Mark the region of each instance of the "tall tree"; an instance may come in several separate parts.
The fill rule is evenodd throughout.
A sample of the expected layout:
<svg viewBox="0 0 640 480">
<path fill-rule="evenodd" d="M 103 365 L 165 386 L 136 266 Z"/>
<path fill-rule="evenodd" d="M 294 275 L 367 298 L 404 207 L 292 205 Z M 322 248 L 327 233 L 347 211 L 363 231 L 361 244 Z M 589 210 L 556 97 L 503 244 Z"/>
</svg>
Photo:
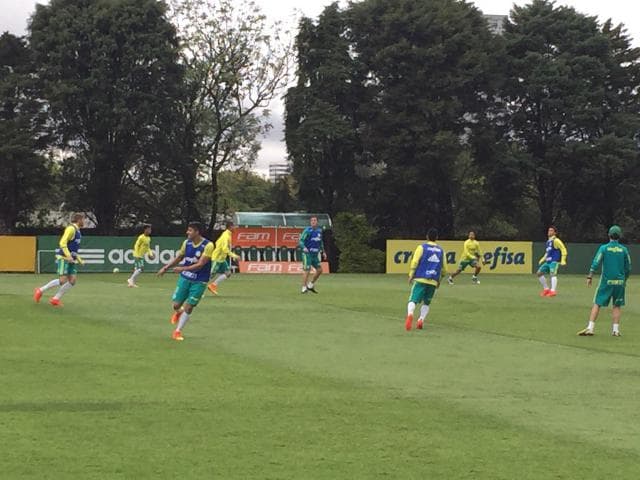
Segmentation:
<svg viewBox="0 0 640 480">
<path fill-rule="evenodd" d="M 367 99 L 361 110 L 363 153 L 371 168 L 369 186 L 371 193 L 367 211 L 383 235 L 416 235 L 423 233 L 426 225 L 438 225 L 445 236 L 454 234 L 454 214 L 456 190 L 454 173 L 461 158 L 466 155 L 468 136 L 477 123 L 477 116 L 484 111 L 490 93 L 493 64 L 491 34 L 481 13 L 468 3 L 451 0 L 369 0 L 351 5 L 350 33 L 353 40 L 354 53 L 365 76 L 363 80 L 367 91 Z"/>
<path fill-rule="evenodd" d="M 226 168 L 250 167 L 255 160 L 260 147 L 258 136 L 269 128 L 267 107 L 286 83 L 290 59 L 290 50 L 280 26 L 268 26 L 266 19 L 255 3 L 250 1 L 234 2 L 230 0 L 175 0 L 171 2 L 174 20 L 179 30 L 182 42 L 181 60 L 186 69 L 187 97 L 181 106 L 184 120 L 185 184 L 187 175 L 200 176 L 207 181 L 211 202 L 209 212 L 209 229 L 213 230 L 218 212 L 219 172 Z"/>
<path fill-rule="evenodd" d="M 157 0 L 123 0 L 103 1 L 81 0 L 53 0 L 47 5 L 38 4 L 30 26 L 30 39 L 49 108 L 58 146 L 68 151 L 66 184 L 73 185 L 77 207 L 94 211 L 100 232 L 111 232 L 116 227 L 121 211 L 126 175 L 137 167 L 143 169 L 155 144 L 164 142 L 165 112 L 173 108 L 173 100 L 180 88 L 181 70 L 177 63 L 177 41 L 174 27 L 167 21 L 165 4 Z"/>
<path fill-rule="evenodd" d="M 0 232 L 11 231 L 19 221 L 25 221 L 32 211 L 39 196 L 43 196 L 50 187 L 49 176 L 45 158 L 42 154 L 46 139 L 44 135 L 45 116 L 42 102 L 39 101 L 37 80 L 34 76 L 33 66 L 30 49 L 24 40 L 5 32 L 0 38 L 0 172 Z"/>
<path fill-rule="evenodd" d="M 638 131 L 633 115 L 637 115 L 637 70 L 638 52 L 630 49 L 628 42 L 612 29 L 610 24 L 600 31 L 596 18 L 577 13 L 573 8 L 557 7 L 549 0 L 536 0 L 524 7 L 515 6 L 505 31 L 507 75 L 508 80 L 501 94 L 507 114 L 509 127 L 505 134 L 526 154 L 532 195 L 538 205 L 540 222 L 543 226 L 558 222 L 570 223 L 569 219 L 561 219 L 562 212 L 567 210 L 574 214 L 582 208 L 575 200 L 581 196 L 566 195 L 584 181 L 584 174 L 591 170 L 593 174 L 614 183 L 625 175 L 625 170 L 612 159 L 605 157 L 603 148 L 625 165 L 632 156 L 633 137 Z M 603 220 L 611 221 L 612 199 L 603 199 L 599 207 Z M 596 205 L 593 197 L 588 203 Z M 602 208 L 611 210 L 606 214 Z"/>
<path fill-rule="evenodd" d="M 357 131 L 358 122 L 357 111 L 363 89 L 356 80 L 356 63 L 350 54 L 351 44 L 347 37 L 348 23 L 346 13 L 339 10 L 336 2 L 324 9 L 316 24 L 309 17 L 301 20 L 296 40 L 297 60 L 297 84 L 288 90 L 286 97 L 286 125 L 285 136 L 289 157 L 293 164 L 293 174 L 299 186 L 299 196 L 310 210 L 333 214 L 357 205 L 360 191 L 356 175 L 360 149 Z"/>
</svg>

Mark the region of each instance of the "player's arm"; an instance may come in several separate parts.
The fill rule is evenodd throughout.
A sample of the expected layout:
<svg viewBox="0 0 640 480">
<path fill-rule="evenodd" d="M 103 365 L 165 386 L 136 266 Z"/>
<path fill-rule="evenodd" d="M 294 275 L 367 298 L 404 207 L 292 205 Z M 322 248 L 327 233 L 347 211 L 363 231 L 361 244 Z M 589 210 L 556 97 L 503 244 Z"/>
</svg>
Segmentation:
<svg viewBox="0 0 640 480">
<path fill-rule="evenodd" d="M 414 276 L 417 268 L 419 264 L 421 258 L 423 254 L 423 249 L 422 245 L 419 245 L 416 249 L 414 253 L 410 264 L 409 277 L 409 282 L 413 281 Z"/>
<path fill-rule="evenodd" d="M 222 248 L 225 255 L 235 259 L 239 258 L 239 255 L 235 254 L 232 250 L 231 239 L 231 235 L 225 235 L 225 239 L 224 237 L 223 242 Z"/>
<path fill-rule="evenodd" d="M 561 259 L 560 264 L 564 266 L 566 263 L 567 255 L 567 251 L 566 247 L 560 239 L 556 238 L 554 240 L 554 247 L 560 250 L 561 254 Z"/>
<path fill-rule="evenodd" d="M 158 270 L 157 275 L 162 276 L 169 269 L 173 267 L 179 263 L 184 258 L 186 245 L 186 240 L 182 245 L 175 258 Z"/>
<path fill-rule="evenodd" d="M 599 269 L 603 259 L 604 251 L 604 246 L 600 246 L 593 259 L 591 264 L 589 273 L 587 276 L 587 284 L 590 286 L 592 282 L 593 275 Z"/>
<path fill-rule="evenodd" d="M 309 236 L 309 231 L 306 229 L 304 229 L 300 236 L 299 243 L 299 248 L 301 248 L 304 252 L 308 252 L 308 250 L 306 247 L 306 241 Z"/>
<path fill-rule="evenodd" d="M 326 261 L 327 257 L 324 246 L 324 236 L 325 235 L 321 234 L 320 251 L 322 259 Z"/>
<path fill-rule="evenodd" d="M 624 269 L 625 273 L 625 280 L 627 280 L 630 275 L 631 271 L 631 260 L 630 255 L 628 249 L 625 253 Z"/>
<path fill-rule="evenodd" d="M 75 234 L 75 228 L 69 224 L 65 229 L 59 241 L 59 246 L 64 254 L 65 260 L 73 262 L 74 260 L 70 251 L 68 247 L 69 242 L 73 241 Z"/>
<path fill-rule="evenodd" d="M 154 255 L 151 249 L 151 239 L 150 237 L 146 237 L 143 239 L 142 250 L 143 255 L 148 254 L 150 258 L 154 258 Z"/>
<path fill-rule="evenodd" d="M 209 262 L 210 262 L 213 255 L 214 248 L 214 244 L 211 242 L 206 245 L 203 253 L 195 264 L 185 267 L 175 267 L 174 272 L 178 273 L 186 271 L 195 271 L 199 270 L 203 267 Z"/>
</svg>

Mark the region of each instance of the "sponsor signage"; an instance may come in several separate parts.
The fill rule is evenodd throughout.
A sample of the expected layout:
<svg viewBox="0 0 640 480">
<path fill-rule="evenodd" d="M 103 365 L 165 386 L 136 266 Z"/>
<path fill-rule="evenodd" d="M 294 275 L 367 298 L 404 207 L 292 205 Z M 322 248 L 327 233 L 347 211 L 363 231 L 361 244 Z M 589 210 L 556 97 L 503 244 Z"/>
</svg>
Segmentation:
<svg viewBox="0 0 640 480">
<path fill-rule="evenodd" d="M 303 274 L 302 263 L 300 262 L 257 262 L 241 261 L 239 264 L 239 271 L 242 273 L 265 274 Z M 323 273 L 329 273 L 329 264 L 326 262 L 321 262 Z"/>
<path fill-rule="evenodd" d="M 532 257 L 532 242 L 510 242 L 480 241 L 480 245 L 484 255 L 483 260 L 487 263 L 483 267 L 483 273 L 508 274 L 514 274 L 531 273 L 533 268 Z M 425 242 L 425 240 L 387 240 L 386 259 L 386 272 L 408 274 L 410 261 L 417 246 Z M 439 241 L 437 242 L 445 251 L 446 265 L 449 272 L 454 272 L 461 260 L 464 241 Z M 468 266 L 467 271 L 471 271 Z"/>
<path fill-rule="evenodd" d="M 291 248 L 297 248 L 302 229 L 298 228 L 273 228 L 269 227 L 261 228 L 239 227 L 232 230 L 232 246 L 245 248 L 252 247 L 263 248 L 269 246 L 276 248 L 284 246 Z"/>
</svg>

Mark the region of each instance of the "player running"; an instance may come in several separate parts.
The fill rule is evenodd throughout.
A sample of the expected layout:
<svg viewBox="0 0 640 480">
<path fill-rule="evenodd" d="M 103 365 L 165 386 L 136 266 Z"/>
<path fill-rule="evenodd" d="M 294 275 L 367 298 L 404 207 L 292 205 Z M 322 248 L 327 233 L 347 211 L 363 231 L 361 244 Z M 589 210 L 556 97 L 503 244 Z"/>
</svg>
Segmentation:
<svg viewBox="0 0 640 480">
<path fill-rule="evenodd" d="M 39 303 L 45 291 L 55 287 L 59 287 L 57 292 L 49 301 L 50 304 L 57 307 L 63 305 L 60 300 L 65 293 L 75 285 L 77 277 L 77 264 L 83 264 L 82 258 L 78 254 L 82 236 L 80 230 L 84 225 L 84 214 L 80 213 L 74 213 L 71 218 L 71 224 L 66 227 L 59 241 L 59 246 L 55 252 L 58 278 L 51 281 L 39 288 L 35 289 L 33 298 L 36 303 Z"/>
<path fill-rule="evenodd" d="M 412 327 L 414 311 L 418 303 L 422 303 L 420 311 L 420 315 L 416 325 L 417 329 L 423 329 L 424 322 L 429 311 L 430 304 L 440 283 L 441 278 L 446 274 L 446 264 L 444 250 L 436 242 L 438 238 L 438 230 L 431 228 L 427 234 L 427 242 L 417 247 L 413 255 L 410 266 L 409 277 L 409 284 L 413 283 L 407 308 L 408 312 L 405 322 L 405 330 L 410 331 Z"/>
<path fill-rule="evenodd" d="M 318 226 L 318 218 L 314 216 L 310 218 L 310 226 L 305 228 L 301 234 L 299 242 L 299 246 L 303 251 L 303 276 L 301 293 L 305 294 L 310 291 L 317 294 L 318 293 L 315 289 L 315 285 L 322 272 L 322 268 L 319 256 L 326 261 L 326 254 L 324 250 L 323 237 L 323 233 L 322 228 Z M 312 267 L 314 270 L 314 274 L 310 282 L 309 277 Z"/>
<path fill-rule="evenodd" d="M 594 336 L 595 323 L 601 307 L 606 307 L 612 301 L 612 336 L 621 336 L 619 327 L 621 314 L 621 307 L 625 305 L 625 292 L 626 282 L 631 272 L 631 259 L 627 247 L 618 243 L 623 231 L 619 226 L 615 225 L 608 230 L 609 242 L 600 246 L 592 262 L 587 279 L 587 285 L 591 286 L 594 273 L 602 266 L 601 278 L 594 298 L 594 302 L 587 327 L 578 332 L 578 336 Z"/>
<path fill-rule="evenodd" d="M 454 282 L 453 279 L 469 266 L 473 267 L 475 271 L 472 277 L 472 282 L 476 284 L 480 284 L 478 277 L 482 267 L 480 266 L 485 262 L 482 260 L 483 254 L 480 247 L 480 243 L 476 239 L 475 231 L 469 231 L 468 238 L 464 243 L 463 250 L 460 263 L 456 271 L 448 277 L 448 283 L 453 286 Z"/>
<path fill-rule="evenodd" d="M 142 228 L 142 233 L 138 236 L 134 246 L 134 269 L 132 274 L 127 281 L 128 287 L 133 288 L 138 286 L 135 282 L 136 277 L 144 270 L 144 256 L 148 253 L 150 258 L 154 257 L 150 244 L 151 238 L 152 226 L 146 223 Z"/>
<path fill-rule="evenodd" d="M 540 266 L 537 272 L 538 278 L 543 288 L 539 296 L 546 297 L 555 297 L 558 282 L 557 273 L 559 265 L 566 266 L 567 250 L 563 242 L 557 236 L 557 230 L 554 226 L 550 226 L 548 230 L 548 239 L 546 243 L 546 248 L 545 253 L 539 262 Z M 544 274 L 550 275 L 551 287 L 550 289 Z"/>
<path fill-rule="evenodd" d="M 234 225 L 232 221 L 227 221 L 225 224 L 226 229 L 220 236 L 215 243 L 215 249 L 213 252 L 212 260 L 213 262 L 211 271 L 212 275 L 218 274 L 218 277 L 213 282 L 209 283 L 208 288 L 212 294 L 217 295 L 217 289 L 219 284 L 230 277 L 232 273 L 229 258 L 236 259 L 240 257 L 238 255 L 232 252 L 232 247 L 231 243 L 232 239 L 232 230 Z"/>
<path fill-rule="evenodd" d="M 177 341 L 185 340 L 181 332 L 188 321 L 193 310 L 197 306 L 203 295 L 210 277 L 211 269 L 211 260 L 214 248 L 214 243 L 202 236 L 204 229 L 200 222 L 190 222 L 186 231 L 187 239 L 183 243 L 177 255 L 173 260 L 158 271 L 157 275 L 161 276 L 170 268 L 174 267 L 173 271 L 180 274 L 175 291 L 172 298 L 174 313 L 171 319 L 171 323 L 177 326 L 172 335 L 173 339 Z M 178 263 L 182 264 L 175 267 Z"/>
</svg>

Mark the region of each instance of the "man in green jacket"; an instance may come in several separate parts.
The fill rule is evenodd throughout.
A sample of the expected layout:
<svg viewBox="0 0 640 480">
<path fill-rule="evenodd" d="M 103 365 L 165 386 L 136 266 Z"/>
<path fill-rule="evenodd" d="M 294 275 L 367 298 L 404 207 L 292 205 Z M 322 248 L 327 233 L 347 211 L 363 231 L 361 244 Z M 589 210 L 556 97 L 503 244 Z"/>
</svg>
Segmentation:
<svg viewBox="0 0 640 480">
<path fill-rule="evenodd" d="M 594 273 L 602 266 L 601 278 L 594 298 L 594 302 L 587 327 L 577 333 L 581 336 L 594 336 L 595 323 L 601 307 L 606 307 L 612 301 L 612 316 L 613 322 L 611 335 L 619 337 L 621 332 L 619 328 L 621 313 L 621 307 L 625 305 L 625 286 L 631 270 L 631 261 L 628 249 L 618 242 L 623 232 L 619 226 L 615 225 L 608 230 L 609 243 L 600 246 L 592 262 L 587 279 L 587 285 L 591 286 Z"/>
</svg>

